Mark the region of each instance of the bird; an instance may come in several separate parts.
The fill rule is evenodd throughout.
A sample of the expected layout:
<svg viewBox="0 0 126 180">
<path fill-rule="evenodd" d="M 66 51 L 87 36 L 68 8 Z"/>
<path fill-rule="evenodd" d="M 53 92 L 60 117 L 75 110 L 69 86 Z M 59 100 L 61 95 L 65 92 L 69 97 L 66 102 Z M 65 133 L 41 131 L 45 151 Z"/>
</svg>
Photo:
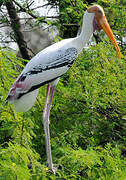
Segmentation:
<svg viewBox="0 0 126 180">
<path fill-rule="evenodd" d="M 10 89 L 6 100 L 14 105 L 15 110 L 18 112 L 25 112 L 29 110 L 34 104 L 39 91 L 39 88 L 47 83 L 47 90 L 43 112 L 43 123 L 45 135 L 46 150 L 47 160 L 47 164 L 54 174 L 57 171 L 52 161 L 51 148 L 50 138 L 49 121 L 50 111 L 55 90 L 58 82 L 61 76 L 64 75 L 73 64 L 78 55 L 82 50 L 89 40 L 95 31 L 99 31 L 103 29 L 109 38 L 115 49 L 119 58 L 121 58 L 121 54 L 120 49 L 116 41 L 112 31 L 105 15 L 103 8 L 99 5 L 96 4 L 89 7 L 85 12 L 83 16 L 83 20 L 81 34 L 74 38 L 65 39 L 53 44 L 41 51 L 32 58 L 27 64 Z"/>
</svg>

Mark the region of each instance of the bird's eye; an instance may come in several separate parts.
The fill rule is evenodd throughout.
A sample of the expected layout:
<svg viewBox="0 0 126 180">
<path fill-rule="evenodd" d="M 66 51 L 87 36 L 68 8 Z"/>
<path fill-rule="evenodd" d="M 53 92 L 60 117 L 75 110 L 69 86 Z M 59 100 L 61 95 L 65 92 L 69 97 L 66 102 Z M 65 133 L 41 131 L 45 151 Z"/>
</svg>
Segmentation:
<svg viewBox="0 0 126 180">
<path fill-rule="evenodd" d="M 102 11 L 100 10 L 98 10 L 98 13 L 102 14 Z"/>
</svg>

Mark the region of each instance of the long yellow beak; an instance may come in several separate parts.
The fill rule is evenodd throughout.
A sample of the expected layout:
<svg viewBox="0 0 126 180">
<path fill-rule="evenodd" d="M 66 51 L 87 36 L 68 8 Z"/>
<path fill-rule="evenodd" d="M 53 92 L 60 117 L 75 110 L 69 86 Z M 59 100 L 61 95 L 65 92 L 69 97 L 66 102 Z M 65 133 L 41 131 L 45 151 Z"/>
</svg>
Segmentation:
<svg viewBox="0 0 126 180">
<path fill-rule="evenodd" d="M 103 16 L 101 20 L 99 22 L 104 31 L 107 35 L 111 41 L 114 47 L 115 48 L 119 58 L 121 59 L 121 55 L 122 57 L 120 50 L 120 49 L 115 39 L 112 31 L 107 20 L 105 16 Z"/>
</svg>

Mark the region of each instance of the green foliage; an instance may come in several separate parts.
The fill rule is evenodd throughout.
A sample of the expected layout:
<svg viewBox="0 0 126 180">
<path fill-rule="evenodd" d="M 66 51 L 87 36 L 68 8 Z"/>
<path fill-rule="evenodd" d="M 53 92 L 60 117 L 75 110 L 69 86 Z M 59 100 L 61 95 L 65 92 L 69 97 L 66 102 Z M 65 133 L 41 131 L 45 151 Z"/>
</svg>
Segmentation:
<svg viewBox="0 0 126 180">
<path fill-rule="evenodd" d="M 59 29 L 60 35 L 61 37 L 66 38 L 71 37 L 75 37 L 77 33 L 78 27 L 80 20 L 81 19 L 83 14 L 87 7 L 87 2 L 80 0 L 67 0 L 63 1 L 60 1 L 59 6 L 59 11 L 60 17 L 59 15 L 59 20 L 57 21 L 61 22 L 57 24 Z"/>
<path fill-rule="evenodd" d="M 38 172 L 38 174 L 40 178 L 42 174 L 44 178 L 44 176 L 46 171 L 46 167 L 43 166 L 37 161 L 39 157 L 38 154 L 37 154 L 30 149 L 26 148 L 25 147 L 18 144 L 14 144 L 10 143 L 8 144 L 8 148 L 4 149 L 0 152 L 0 175 L 1 179 L 23 179 L 30 179 L 30 177 L 34 177 L 34 173 Z"/>
<path fill-rule="evenodd" d="M 72 131 L 74 137 L 75 133 L 78 139 L 79 146 L 94 145 L 98 145 L 103 144 L 107 142 L 113 142 L 113 140 L 119 140 L 124 143 L 125 141 L 125 112 L 126 108 L 125 103 L 125 97 L 126 93 L 125 88 L 125 76 L 126 70 L 125 63 L 125 59 L 120 61 L 114 54 L 115 53 L 111 47 L 111 46 L 104 44 L 98 44 L 97 48 L 91 47 L 88 51 L 84 51 L 84 53 L 75 63 L 72 69 L 67 75 L 67 77 L 69 76 L 68 86 L 61 87 L 61 91 L 60 93 L 62 97 L 56 97 L 56 102 L 58 102 L 54 107 L 55 114 L 57 115 L 56 119 L 61 124 L 58 126 L 63 128 L 60 131 L 64 128 Z M 54 120 L 52 124 L 57 128 L 57 122 Z M 57 112 L 60 111 L 60 114 Z M 80 138 L 78 137 L 80 134 Z"/>
<path fill-rule="evenodd" d="M 110 144 L 109 144 L 104 147 L 105 148 L 100 147 L 92 148 L 88 148 L 87 150 L 83 150 L 80 148 L 77 150 L 71 149 L 73 148 L 68 147 L 62 150 L 63 151 L 63 155 L 59 162 L 61 163 L 62 170 L 60 171 L 59 175 L 65 179 L 87 179 L 91 180 L 102 179 L 110 179 L 121 180 L 125 179 L 126 175 L 126 161 L 124 164 L 124 162 L 121 158 L 121 156 L 119 148 L 117 147 L 112 148 Z"/>
<path fill-rule="evenodd" d="M 8 50 L 4 51 L 0 55 L 0 141 L 0 179 L 26 180 L 31 179 L 84 179 L 95 180 L 100 179 L 107 180 L 111 179 L 120 180 L 124 180 L 126 177 L 126 103 L 126 60 L 125 56 L 121 60 L 117 58 L 115 51 L 105 38 L 105 43 L 101 43 L 96 46 L 83 51 L 76 60 L 72 68 L 61 78 L 56 90 L 52 107 L 50 121 L 51 138 L 53 161 L 59 167 L 56 176 L 50 172 L 46 165 L 46 158 L 44 136 L 42 121 L 42 110 L 44 106 L 44 99 L 46 91 L 45 87 L 41 87 L 39 95 L 35 104 L 27 113 L 16 113 L 12 105 L 5 104 L 5 101 L 8 91 L 16 78 L 23 68 L 22 59 L 16 57 L 16 55 Z M 125 36 L 125 27 L 123 27 L 126 21 L 124 13 L 125 7 L 125 2 L 113 1 L 102 0 L 97 3 L 105 6 L 106 14 L 116 34 L 118 34 L 121 38 Z M 78 1 L 78 8 L 71 6 L 62 9 L 62 16 L 67 24 L 71 18 L 77 19 L 75 23 L 78 23 L 83 12 L 83 8 L 88 4 Z M 125 44 L 121 46 L 121 52 L 125 55 Z M 111 12 L 113 19 L 109 15 L 111 5 Z M 68 5 L 72 1 L 67 1 Z M 123 17 L 122 21 L 119 20 Z"/>
<path fill-rule="evenodd" d="M 2 51 L 2 54 L 0 64 L 1 71 L 0 76 L 1 81 L 0 88 L 0 142 L 1 146 L 0 155 L 0 175 L 1 179 L 56 179 L 108 179 L 117 179 L 121 180 L 125 179 L 126 175 L 125 143 L 126 139 L 126 109 L 125 100 L 126 92 L 125 88 L 126 84 L 126 65 L 125 58 L 121 60 L 118 59 L 113 48 L 107 43 L 100 43 L 95 47 L 91 47 L 82 53 L 75 62 L 72 68 L 63 77 L 60 81 L 57 87 L 52 108 L 50 120 L 51 138 L 53 161 L 58 165 L 58 171 L 56 177 L 50 172 L 46 166 L 46 156 L 45 149 L 44 134 L 41 117 L 44 105 L 45 87 L 41 88 L 40 93 L 36 103 L 32 109 L 24 114 L 15 112 L 12 105 L 4 104 L 7 93 L 13 82 L 23 67 L 21 59 L 17 59 L 14 53 L 7 51 Z"/>
<path fill-rule="evenodd" d="M 27 114 L 26 116 L 21 113 L 16 113 L 11 105 L 8 106 L 5 102 L 6 97 L 9 89 L 17 76 L 23 67 L 22 62 L 21 64 L 21 59 L 17 59 L 15 54 L 7 50 L 8 51 L 2 51 L 2 53 L 0 59 L 0 82 L 1 80 L 0 89 L 0 148 L 1 146 L 0 155 L 0 179 L 30 179 L 30 177 L 38 176 L 41 177 L 41 175 L 44 177 L 46 171 L 46 167 L 45 166 L 40 164 L 39 159 L 40 161 L 40 157 L 30 145 L 31 145 L 31 140 L 35 135 L 32 129 L 34 125 L 31 118 Z"/>
</svg>

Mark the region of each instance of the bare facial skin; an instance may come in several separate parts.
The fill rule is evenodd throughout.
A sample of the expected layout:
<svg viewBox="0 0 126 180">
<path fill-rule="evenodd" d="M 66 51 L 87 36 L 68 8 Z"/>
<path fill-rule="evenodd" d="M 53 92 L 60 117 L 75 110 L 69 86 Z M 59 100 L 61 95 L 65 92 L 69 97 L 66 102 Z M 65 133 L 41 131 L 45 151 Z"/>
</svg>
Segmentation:
<svg viewBox="0 0 126 180">
<path fill-rule="evenodd" d="M 90 13 L 94 13 L 95 15 L 95 19 L 94 20 L 98 27 L 97 26 L 97 30 L 101 30 L 102 28 L 101 24 L 100 26 L 100 20 L 101 22 L 103 18 L 106 18 L 105 15 L 104 11 L 102 7 L 98 5 L 93 5 L 95 6 L 90 6 L 92 7 L 88 8 L 88 12 Z"/>
<path fill-rule="evenodd" d="M 88 11 L 87 9 L 88 13 L 94 13 L 95 15 L 93 22 L 93 30 L 96 31 L 94 30 L 99 30 L 103 29 L 104 31 L 107 35 L 115 48 L 117 52 L 119 58 L 121 58 L 121 53 L 119 48 L 115 39 L 112 31 L 106 18 L 104 11 L 102 7 L 98 5 L 95 5 L 91 6 L 89 9 L 88 7 Z"/>
</svg>

